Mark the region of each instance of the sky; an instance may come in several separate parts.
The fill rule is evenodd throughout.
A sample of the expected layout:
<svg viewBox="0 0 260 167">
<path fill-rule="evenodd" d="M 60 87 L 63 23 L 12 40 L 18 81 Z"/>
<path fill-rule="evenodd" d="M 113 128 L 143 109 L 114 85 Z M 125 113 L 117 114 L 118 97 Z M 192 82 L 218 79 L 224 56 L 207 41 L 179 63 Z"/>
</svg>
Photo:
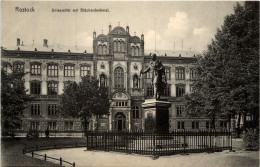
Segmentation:
<svg viewBox="0 0 260 167">
<path fill-rule="evenodd" d="M 133 2 L 121 2 L 117 1 L 105 2 L 71 2 L 67 1 L 63 2 L 9 2 L 1 1 L 1 46 L 7 47 L 16 45 L 16 39 L 20 38 L 24 45 L 37 44 L 42 44 L 44 39 L 48 39 L 48 45 L 56 44 L 68 46 L 80 46 L 88 48 L 92 48 L 93 34 L 94 29 L 97 33 L 97 35 L 102 33 L 107 34 L 109 23 L 113 28 L 119 25 L 124 28 L 128 25 L 130 28 L 130 35 L 136 34 L 139 38 L 143 32 L 145 43 L 145 49 L 168 50 L 191 50 L 197 52 L 203 52 L 207 47 L 216 32 L 218 27 L 220 28 L 223 23 L 225 16 L 233 13 L 233 7 L 238 2 L 230 1 L 223 1 L 209 2 L 205 1 L 199 2 L 158 2 L 153 1 Z M 81 9 L 79 8 L 90 9 L 98 8 L 105 9 L 109 9 L 109 12 L 52 12 L 52 9 Z M 21 12 L 15 11 L 16 7 L 23 8 L 33 8 L 35 12 Z"/>
</svg>

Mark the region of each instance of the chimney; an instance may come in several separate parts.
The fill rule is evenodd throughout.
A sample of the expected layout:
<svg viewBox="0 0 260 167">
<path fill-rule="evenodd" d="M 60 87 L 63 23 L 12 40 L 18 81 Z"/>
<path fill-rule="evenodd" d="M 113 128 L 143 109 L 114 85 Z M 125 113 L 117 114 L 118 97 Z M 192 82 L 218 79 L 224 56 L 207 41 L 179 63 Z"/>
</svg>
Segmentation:
<svg viewBox="0 0 260 167">
<path fill-rule="evenodd" d="M 94 40 L 96 37 L 96 32 L 94 30 L 93 35 Z"/>
<path fill-rule="evenodd" d="M 17 46 L 20 46 L 20 38 L 17 38 Z"/>
<path fill-rule="evenodd" d="M 109 34 L 112 30 L 112 27 L 110 23 L 109 28 Z"/>
<path fill-rule="evenodd" d="M 44 47 L 48 47 L 48 40 L 46 39 L 43 40 L 43 45 Z"/>
<path fill-rule="evenodd" d="M 141 37 L 141 40 L 144 41 L 144 35 L 142 33 Z"/>
<path fill-rule="evenodd" d="M 129 35 L 129 26 L 126 27 L 126 31 Z"/>
</svg>

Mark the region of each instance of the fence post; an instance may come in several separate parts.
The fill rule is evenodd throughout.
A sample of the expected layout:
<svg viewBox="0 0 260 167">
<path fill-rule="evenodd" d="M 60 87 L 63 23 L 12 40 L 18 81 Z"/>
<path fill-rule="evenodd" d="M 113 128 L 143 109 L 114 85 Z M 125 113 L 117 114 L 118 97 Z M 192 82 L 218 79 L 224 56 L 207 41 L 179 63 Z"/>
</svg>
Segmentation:
<svg viewBox="0 0 260 167">
<path fill-rule="evenodd" d="M 88 145 L 89 143 L 88 134 L 85 130 L 85 134 L 87 141 L 87 151 L 89 149 Z"/>
<path fill-rule="evenodd" d="M 73 162 L 73 167 L 75 167 L 75 162 Z"/>
<path fill-rule="evenodd" d="M 188 155 L 186 152 L 186 133 L 184 128 L 183 133 L 184 141 L 183 148 L 184 146 L 183 155 Z"/>
<path fill-rule="evenodd" d="M 126 139 L 126 153 L 128 153 L 128 136 L 129 132 L 127 132 L 125 133 L 126 137 L 125 135 Z"/>
<path fill-rule="evenodd" d="M 108 133 L 104 132 L 104 136 L 105 144 L 104 142 L 105 146 L 105 151 L 107 151 L 107 134 Z"/>
<path fill-rule="evenodd" d="M 47 159 L 47 155 L 45 153 L 44 158 L 45 162 Z"/>
<path fill-rule="evenodd" d="M 156 148 L 155 141 L 155 132 L 153 130 L 153 155 L 155 158 L 155 146 Z"/>
<path fill-rule="evenodd" d="M 60 165 L 62 165 L 62 158 L 60 156 Z"/>
<path fill-rule="evenodd" d="M 34 152 L 32 150 L 32 157 L 34 157 Z"/>
<path fill-rule="evenodd" d="M 25 154 L 25 149 L 23 149 L 23 154 Z"/>
</svg>

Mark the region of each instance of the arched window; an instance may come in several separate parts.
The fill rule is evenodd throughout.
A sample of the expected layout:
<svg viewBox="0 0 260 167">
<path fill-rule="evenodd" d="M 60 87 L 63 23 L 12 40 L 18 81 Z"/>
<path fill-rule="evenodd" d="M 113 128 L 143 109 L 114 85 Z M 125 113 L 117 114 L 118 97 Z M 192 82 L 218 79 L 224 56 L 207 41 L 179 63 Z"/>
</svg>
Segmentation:
<svg viewBox="0 0 260 167">
<path fill-rule="evenodd" d="M 120 51 L 124 51 L 125 44 L 122 40 L 122 42 L 119 43 L 121 43 L 120 47 Z"/>
<path fill-rule="evenodd" d="M 105 87 L 106 85 L 106 78 L 104 74 L 101 74 L 100 77 L 100 87 Z"/>
<path fill-rule="evenodd" d="M 105 55 L 106 53 L 107 48 L 106 45 L 103 45 L 103 50 L 102 54 Z"/>
<path fill-rule="evenodd" d="M 136 74 L 133 78 L 133 88 L 139 88 L 138 76 Z"/>
<path fill-rule="evenodd" d="M 133 106 L 133 118 L 139 118 L 140 117 L 139 113 L 140 115 L 139 111 L 139 107 L 137 106 Z"/>
<path fill-rule="evenodd" d="M 135 50 L 135 56 L 138 56 L 139 54 L 139 47 L 136 47 Z"/>
<path fill-rule="evenodd" d="M 114 51 L 117 51 L 117 45 L 118 45 L 117 41 L 114 41 Z"/>
<path fill-rule="evenodd" d="M 122 43 L 118 41 L 117 44 L 117 51 L 120 51 L 121 44 Z"/>
<path fill-rule="evenodd" d="M 123 68 L 119 67 L 117 67 L 114 72 L 114 77 L 115 87 L 118 88 L 123 88 L 124 86 L 124 72 Z"/>
<path fill-rule="evenodd" d="M 132 56 L 136 55 L 135 54 L 135 48 L 136 47 L 132 46 L 131 51 Z"/>
<path fill-rule="evenodd" d="M 151 84 L 147 86 L 147 92 L 146 92 L 148 97 L 154 96 L 154 88 L 153 84 Z"/>
<path fill-rule="evenodd" d="M 171 79 L 170 74 L 170 69 L 168 68 L 165 69 L 165 74 L 167 79 Z"/>
<path fill-rule="evenodd" d="M 99 45 L 98 48 L 98 54 L 102 54 L 102 45 Z"/>
</svg>

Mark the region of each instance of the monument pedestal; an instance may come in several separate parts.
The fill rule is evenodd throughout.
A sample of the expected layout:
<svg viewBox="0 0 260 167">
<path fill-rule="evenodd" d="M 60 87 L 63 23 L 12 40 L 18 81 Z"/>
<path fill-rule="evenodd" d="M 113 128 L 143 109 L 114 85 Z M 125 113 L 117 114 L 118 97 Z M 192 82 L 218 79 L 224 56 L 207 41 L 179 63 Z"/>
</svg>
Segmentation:
<svg viewBox="0 0 260 167">
<path fill-rule="evenodd" d="M 144 108 L 145 126 L 145 132 L 151 132 L 155 131 L 160 132 L 169 132 L 169 108 L 171 105 L 168 101 L 153 99 L 149 99 L 142 103 L 142 107 Z"/>
</svg>

